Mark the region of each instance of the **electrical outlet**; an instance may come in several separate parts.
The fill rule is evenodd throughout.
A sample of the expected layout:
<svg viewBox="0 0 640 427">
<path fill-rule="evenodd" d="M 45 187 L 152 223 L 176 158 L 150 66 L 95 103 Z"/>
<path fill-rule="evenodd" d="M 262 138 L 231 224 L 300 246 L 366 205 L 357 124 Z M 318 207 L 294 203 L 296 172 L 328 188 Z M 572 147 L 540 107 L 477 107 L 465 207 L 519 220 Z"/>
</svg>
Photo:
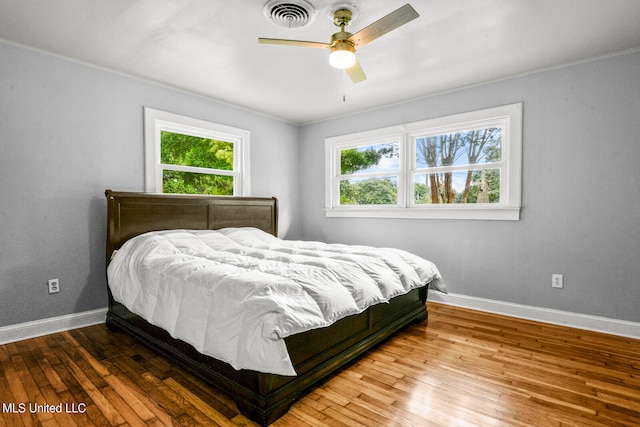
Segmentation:
<svg viewBox="0 0 640 427">
<path fill-rule="evenodd" d="M 56 293 L 60 292 L 59 279 L 51 279 L 49 280 L 48 281 L 48 288 L 49 294 Z"/>
<path fill-rule="evenodd" d="M 563 275 L 559 274 L 552 274 L 552 287 L 555 288 L 563 288 Z"/>
</svg>

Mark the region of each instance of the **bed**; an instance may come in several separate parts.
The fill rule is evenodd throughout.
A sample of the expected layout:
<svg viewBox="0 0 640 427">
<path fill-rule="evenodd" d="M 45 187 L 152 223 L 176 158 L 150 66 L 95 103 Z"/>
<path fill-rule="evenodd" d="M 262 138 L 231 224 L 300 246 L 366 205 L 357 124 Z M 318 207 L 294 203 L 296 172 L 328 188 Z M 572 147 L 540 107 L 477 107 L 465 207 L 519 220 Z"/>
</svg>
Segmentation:
<svg viewBox="0 0 640 427">
<path fill-rule="evenodd" d="M 331 322 L 330 326 L 314 328 L 286 336 L 282 339 L 295 374 L 277 374 L 246 368 L 236 369 L 229 363 L 209 355 L 164 329 L 151 323 L 115 298 L 110 285 L 108 289 L 109 303 L 106 323 L 109 328 L 122 330 L 176 362 L 208 383 L 226 393 L 233 399 L 241 413 L 261 425 L 267 425 L 286 413 L 297 397 L 307 389 L 410 323 L 427 320 L 425 305 L 429 286 L 435 283 L 424 284 L 392 298 L 386 303 L 376 304 L 357 313 Z M 191 233 L 201 234 L 198 230 L 217 230 L 227 234 L 251 232 L 265 237 L 277 236 L 278 222 L 278 204 L 276 198 L 201 196 L 107 191 L 107 235 L 106 254 L 108 266 L 114 254 L 127 248 L 126 242 L 149 235 L 164 235 L 163 230 L 187 230 Z"/>
</svg>

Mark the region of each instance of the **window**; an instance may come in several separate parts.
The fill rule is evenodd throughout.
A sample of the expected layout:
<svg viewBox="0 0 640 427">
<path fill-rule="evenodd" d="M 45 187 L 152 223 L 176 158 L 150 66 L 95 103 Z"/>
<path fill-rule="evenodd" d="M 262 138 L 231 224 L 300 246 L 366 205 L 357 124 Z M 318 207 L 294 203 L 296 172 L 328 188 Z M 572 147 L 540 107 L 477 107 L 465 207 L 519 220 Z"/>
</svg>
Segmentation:
<svg viewBox="0 0 640 427">
<path fill-rule="evenodd" d="M 333 217 L 374 217 L 519 220 L 521 200 L 522 104 L 509 105 L 331 138 L 325 140 L 326 162 L 326 215 Z"/>
<path fill-rule="evenodd" d="M 144 107 L 145 131 L 145 190 L 149 192 L 223 195 L 249 195 L 248 163 L 249 131 Z"/>
<path fill-rule="evenodd" d="M 399 141 L 381 138 L 378 142 L 370 141 L 365 145 L 341 147 L 338 152 L 340 161 L 339 188 L 340 205 L 397 205 L 398 196 L 397 191 L 400 170 L 399 159 Z"/>
</svg>

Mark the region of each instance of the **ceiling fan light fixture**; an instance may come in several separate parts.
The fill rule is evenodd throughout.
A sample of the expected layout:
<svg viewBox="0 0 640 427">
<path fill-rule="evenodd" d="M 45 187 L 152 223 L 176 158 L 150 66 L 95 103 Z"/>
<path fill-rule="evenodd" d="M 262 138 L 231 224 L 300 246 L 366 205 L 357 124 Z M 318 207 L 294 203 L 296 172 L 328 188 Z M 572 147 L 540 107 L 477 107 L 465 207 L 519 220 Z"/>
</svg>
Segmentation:
<svg viewBox="0 0 640 427">
<path fill-rule="evenodd" d="M 330 65 L 336 68 L 340 69 L 344 69 L 349 68 L 355 65 L 356 61 L 355 48 L 353 44 L 347 41 L 343 41 L 333 44 L 330 49 L 331 51 L 329 58 Z"/>
</svg>

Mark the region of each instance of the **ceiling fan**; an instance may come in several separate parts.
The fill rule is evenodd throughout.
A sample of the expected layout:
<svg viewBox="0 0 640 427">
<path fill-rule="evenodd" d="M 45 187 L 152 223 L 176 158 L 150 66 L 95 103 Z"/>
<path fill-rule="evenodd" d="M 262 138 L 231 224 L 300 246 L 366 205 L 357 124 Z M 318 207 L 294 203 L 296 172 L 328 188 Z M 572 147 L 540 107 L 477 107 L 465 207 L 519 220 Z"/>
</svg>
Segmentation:
<svg viewBox="0 0 640 427">
<path fill-rule="evenodd" d="M 351 80 L 355 83 L 363 81 L 366 77 L 355 55 L 356 48 L 360 48 L 391 31 L 411 21 L 419 16 L 410 4 L 406 4 L 378 20 L 354 34 L 345 31 L 345 27 L 349 26 L 353 15 L 352 11 L 345 6 L 337 9 L 333 12 L 333 23 L 341 30 L 331 35 L 331 43 L 267 38 L 258 38 L 259 43 L 329 49 L 331 53 L 329 60 L 331 65 L 337 68 L 345 69 Z"/>
</svg>

